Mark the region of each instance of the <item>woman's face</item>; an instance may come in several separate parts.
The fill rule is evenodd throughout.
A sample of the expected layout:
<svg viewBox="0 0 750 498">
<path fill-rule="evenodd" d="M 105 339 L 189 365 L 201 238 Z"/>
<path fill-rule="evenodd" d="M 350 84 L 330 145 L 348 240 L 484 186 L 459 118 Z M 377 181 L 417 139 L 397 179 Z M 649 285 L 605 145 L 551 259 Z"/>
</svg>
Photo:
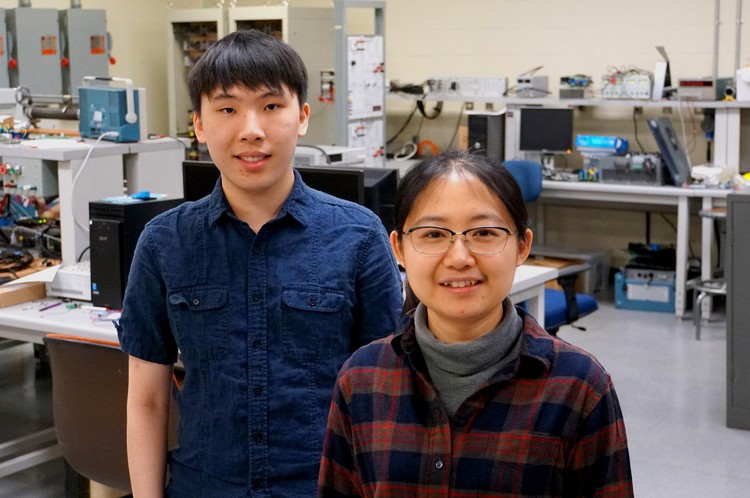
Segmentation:
<svg viewBox="0 0 750 498">
<path fill-rule="evenodd" d="M 516 227 L 505 205 L 476 178 L 460 172 L 454 172 L 447 176 L 436 179 L 419 195 L 405 221 L 404 233 L 417 226 L 440 226 L 458 233 L 476 227 L 503 227 L 513 232 L 501 253 L 486 255 L 472 253 L 467 247 L 464 238 L 457 234 L 446 253 L 435 255 L 428 255 L 416 252 L 409 235 L 402 235 L 400 243 L 396 231 L 391 233 L 391 244 L 398 261 L 405 268 L 410 286 L 415 294 L 427 308 L 428 323 L 433 335 L 445 342 L 460 342 L 474 339 L 494 329 L 502 319 L 502 302 L 509 294 L 513 281 L 516 267 L 522 264 L 528 256 L 532 238 L 530 230 L 526 231 L 526 240 L 522 241 L 516 232 Z"/>
</svg>

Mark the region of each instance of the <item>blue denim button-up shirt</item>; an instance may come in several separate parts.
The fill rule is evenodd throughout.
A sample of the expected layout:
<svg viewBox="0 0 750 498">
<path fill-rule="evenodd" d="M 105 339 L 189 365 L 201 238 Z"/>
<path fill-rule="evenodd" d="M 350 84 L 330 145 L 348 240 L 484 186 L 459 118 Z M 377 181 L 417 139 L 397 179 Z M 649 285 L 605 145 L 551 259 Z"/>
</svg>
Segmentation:
<svg viewBox="0 0 750 498">
<path fill-rule="evenodd" d="M 282 496 L 297 497 L 314 496 L 331 395 L 338 369 L 356 348 L 393 331 L 400 319 L 402 300 L 400 276 L 380 219 L 365 209 L 306 187 L 295 170 L 295 187 L 276 218 L 264 225 L 257 235 L 232 213 L 219 182 L 211 195 L 194 203 L 186 203 L 154 219 L 143 232 L 136 248 L 118 331 L 123 351 L 147 361 L 165 364 L 176 362 L 178 349 L 187 374 L 179 398 L 180 422 L 178 430 L 179 446 L 170 453 L 168 496 Z"/>
</svg>

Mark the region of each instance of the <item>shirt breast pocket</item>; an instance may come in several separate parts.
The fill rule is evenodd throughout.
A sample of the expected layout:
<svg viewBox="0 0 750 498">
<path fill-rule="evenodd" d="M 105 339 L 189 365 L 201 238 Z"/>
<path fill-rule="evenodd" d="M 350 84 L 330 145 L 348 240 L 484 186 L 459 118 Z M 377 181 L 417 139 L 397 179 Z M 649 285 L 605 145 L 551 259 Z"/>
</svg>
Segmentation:
<svg viewBox="0 0 750 498">
<path fill-rule="evenodd" d="M 562 478 L 564 467 L 564 450 L 562 441 L 556 437 L 540 433 L 521 431 L 511 431 L 499 434 L 487 448 L 486 461 L 487 470 L 481 478 L 489 480 L 483 489 L 491 489 L 511 494 L 523 489 L 527 494 L 537 496 L 547 496 L 555 493 L 550 491 L 562 489 Z"/>
<path fill-rule="evenodd" d="M 168 300 L 170 307 L 170 315 L 180 351 L 182 355 L 197 357 L 203 354 L 208 354 L 211 358 L 218 359 L 225 357 L 228 351 L 228 293 L 226 288 L 212 287 L 197 287 L 176 290 L 169 293 Z"/>
<path fill-rule="evenodd" d="M 347 350 L 349 338 L 343 329 L 344 297 L 343 292 L 327 289 L 304 287 L 285 288 L 282 293 L 282 333 L 284 354 L 299 361 L 312 362 L 333 357 L 336 353 Z"/>
</svg>

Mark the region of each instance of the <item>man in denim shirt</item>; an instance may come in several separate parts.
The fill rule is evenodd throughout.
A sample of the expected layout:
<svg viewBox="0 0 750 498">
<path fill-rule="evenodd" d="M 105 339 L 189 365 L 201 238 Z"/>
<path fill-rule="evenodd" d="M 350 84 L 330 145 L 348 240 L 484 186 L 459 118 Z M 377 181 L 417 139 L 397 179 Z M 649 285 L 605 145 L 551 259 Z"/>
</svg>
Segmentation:
<svg viewBox="0 0 750 498">
<path fill-rule="evenodd" d="M 134 497 L 164 496 L 167 471 L 166 496 L 278 496 L 299 497 L 314 496 L 331 392 L 340 366 L 357 347 L 396 329 L 402 303 L 400 278 L 380 219 L 366 209 L 307 188 L 292 166 L 296 140 L 306 132 L 310 109 L 306 101 L 307 75 L 300 57 L 284 43 L 257 31 L 238 31 L 215 43 L 194 67 L 189 79 L 196 137 L 206 145 L 222 177 L 209 197 L 183 205 L 154 219 L 143 232 L 135 254 L 118 331 L 123 351 L 131 355 L 128 406 L 128 454 Z M 179 396 L 179 446 L 167 455 L 167 427 L 172 369 L 179 352 L 186 374 Z"/>
</svg>

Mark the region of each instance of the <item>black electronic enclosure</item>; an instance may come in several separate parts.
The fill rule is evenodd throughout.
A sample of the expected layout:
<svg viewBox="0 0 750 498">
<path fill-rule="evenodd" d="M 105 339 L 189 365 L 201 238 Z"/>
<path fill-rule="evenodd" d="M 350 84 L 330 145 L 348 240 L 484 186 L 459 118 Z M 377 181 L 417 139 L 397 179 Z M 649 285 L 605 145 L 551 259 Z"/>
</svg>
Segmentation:
<svg viewBox="0 0 750 498">
<path fill-rule="evenodd" d="M 367 207 L 379 216 L 387 230 L 392 230 L 394 225 L 393 217 L 396 191 L 399 179 L 398 170 L 393 168 L 319 167 L 296 167 L 306 185 L 312 188 Z M 211 161 L 183 161 L 183 176 L 185 200 L 195 201 L 211 193 L 219 176 L 219 171 Z"/>
<path fill-rule="evenodd" d="M 522 107 L 520 111 L 520 140 L 519 147 L 521 151 L 537 151 L 545 153 L 569 153 L 573 147 L 573 139 L 574 113 L 572 108 Z"/>
<path fill-rule="evenodd" d="M 98 201 L 89 203 L 91 279 L 92 303 L 96 306 L 106 307 L 112 309 L 121 309 L 129 271 L 138 239 L 147 222 L 159 214 L 184 202 L 183 198 L 162 198 L 146 200 L 133 200 L 125 202 Z"/>
<path fill-rule="evenodd" d="M 660 117 L 649 119 L 648 123 L 669 172 L 673 185 L 680 186 L 691 183 L 691 166 L 687 155 L 674 130 L 668 117 Z"/>
<path fill-rule="evenodd" d="M 472 113 L 467 115 L 468 141 L 468 149 L 473 152 L 487 156 L 491 160 L 501 162 L 505 159 L 504 145 L 505 141 L 505 113 Z"/>
</svg>

